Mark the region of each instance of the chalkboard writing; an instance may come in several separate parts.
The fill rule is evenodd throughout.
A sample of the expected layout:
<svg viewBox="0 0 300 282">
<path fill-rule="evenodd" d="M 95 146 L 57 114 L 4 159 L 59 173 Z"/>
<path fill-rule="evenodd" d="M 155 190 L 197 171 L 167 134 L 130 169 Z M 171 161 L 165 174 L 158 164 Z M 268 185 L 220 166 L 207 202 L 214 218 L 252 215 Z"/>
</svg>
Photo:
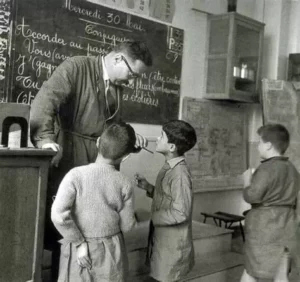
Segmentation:
<svg viewBox="0 0 300 282">
<path fill-rule="evenodd" d="M 9 36 L 8 36 L 10 29 L 11 11 L 11 5 L 10 0 L 1 0 L 0 3 L 0 102 L 5 102 L 7 99 L 7 94 L 5 89 L 6 87 L 6 83 L 5 83 L 8 78 L 7 75 L 8 58 L 9 40 Z"/>
<path fill-rule="evenodd" d="M 197 145 L 190 151 L 186 155 L 187 160 L 190 167 L 196 191 L 220 190 L 241 188 L 243 183 L 241 175 L 246 168 L 246 150 L 247 146 L 246 125 L 246 116 L 245 111 L 240 104 L 221 102 L 212 102 L 204 100 L 188 98 L 184 98 L 183 105 L 183 119 L 192 124 L 196 130 L 197 136 Z"/>
<path fill-rule="evenodd" d="M 300 170 L 300 114 L 299 116 L 300 108 L 300 91 L 295 89 L 293 82 L 289 81 L 264 79 L 262 84 L 263 88 L 262 96 L 263 100 L 263 112 L 264 124 L 271 123 L 279 123 L 284 125 L 288 130 L 290 134 L 290 138 L 291 142 L 286 154 L 291 160 L 295 165 L 299 172 Z"/>
<path fill-rule="evenodd" d="M 120 42 L 129 39 L 145 40 L 154 56 L 154 65 L 137 80 L 135 84 L 125 88 L 123 98 L 124 105 L 123 118 L 127 121 L 145 123 L 158 124 L 178 117 L 183 43 L 183 31 L 179 29 L 148 20 L 89 2 L 78 1 L 69 1 L 66 6 L 62 0 L 47 1 L 43 0 L 29 0 L 25 1 L 17 0 L 17 12 L 15 28 L 12 85 L 11 101 L 21 103 L 31 103 L 43 82 L 49 78 L 57 66 L 68 57 L 79 55 L 106 55 L 111 48 Z"/>
</svg>

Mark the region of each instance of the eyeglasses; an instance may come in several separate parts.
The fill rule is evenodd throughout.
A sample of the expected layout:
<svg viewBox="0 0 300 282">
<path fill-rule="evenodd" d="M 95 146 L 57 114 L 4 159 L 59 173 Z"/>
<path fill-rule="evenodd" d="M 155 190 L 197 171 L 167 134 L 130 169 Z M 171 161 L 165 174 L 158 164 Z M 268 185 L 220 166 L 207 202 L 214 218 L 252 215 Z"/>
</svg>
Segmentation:
<svg viewBox="0 0 300 282">
<path fill-rule="evenodd" d="M 121 58 L 125 63 L 129 71 L 129 80 L 130 78 L 133 79 L 140 77 L 140 74 L 133 71 L 128 62 L 124 56 L 121 56 Z"/>
</svg>

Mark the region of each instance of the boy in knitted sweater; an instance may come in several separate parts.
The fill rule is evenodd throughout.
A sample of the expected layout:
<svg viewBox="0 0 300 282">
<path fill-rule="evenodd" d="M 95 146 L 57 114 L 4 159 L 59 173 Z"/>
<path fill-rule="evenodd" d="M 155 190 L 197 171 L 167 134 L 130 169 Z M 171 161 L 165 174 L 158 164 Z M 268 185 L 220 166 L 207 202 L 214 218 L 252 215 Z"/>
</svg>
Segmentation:
<svg viewBox="0 0 300 282">
<path fill-rule="evenodd" d="M 74 168 L 67 174 L 60 184 L 51 212 L 51 218 L 55 226 L 63 237 L 62 241 L 58 282 L 102 281 L 113 282 L 121 282 L 126 280 L 128 269 L 127 255 L 124 242 L 123 233 L 133 228 L 136 224 L 133 206 L 133 183 L 115 168 L 134 150 L 136 139 L 134 130 L 129 124 L 119 123 L 109 126 L 97 141 L 98 155 L 95 163 Z"/>
<path fill-rule="evenodd" d="M 184 158 L 184 153 L 191 149 L 195 145 L 197 140 L 194 128 L 189 124 L 180 120 L 174 120 L 163 125 L 161 134 L 156 143 L 156 152 L 163 154 L 166 161 L 164 165 L 158 174 L 155 186 L 149 184 L 145 178 L 140 175 L 136 175 L 137 186 L 145 190 L 148 196 L 153 199 L 152 204 L 147 259 L 150 264 L 150 276 L 158 281 L 167 282 L 177 281 L 185 277 L 187 273 L 191 270 L 194 264 L 194 251 L 192 237 L 192 208 L 193 196 L 191 176 Z"/>
</svg>

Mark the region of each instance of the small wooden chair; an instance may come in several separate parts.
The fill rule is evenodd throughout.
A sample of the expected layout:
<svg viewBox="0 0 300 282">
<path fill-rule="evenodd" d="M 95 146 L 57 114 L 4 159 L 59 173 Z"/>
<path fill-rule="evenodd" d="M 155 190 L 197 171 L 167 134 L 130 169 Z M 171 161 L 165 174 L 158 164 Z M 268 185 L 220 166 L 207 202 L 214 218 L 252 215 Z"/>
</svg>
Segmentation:
<svg viewBox="0 0 300 282">
<path fill-rule="evenodd" d="M 244 242 L 245 240 L 244 230 L 243 228 L 242 221 L 246 218 L 243 216 L 241 216 L 223 212 L 217 211 L 219 212 L 214 213 L 210 213 L 202 212 L 201 213 L 204 217 L 203 223 L 205 223 L 207 218 L 213 218 L 214 221 L 217 226 L 222 227 L 222 223 L 224 223 L 224 227 L 229 229 L 230 227 L 231 229 L 232 224 L 236 222 L 239 222 L 239 224 L 243 240 Z"/>
</svg>

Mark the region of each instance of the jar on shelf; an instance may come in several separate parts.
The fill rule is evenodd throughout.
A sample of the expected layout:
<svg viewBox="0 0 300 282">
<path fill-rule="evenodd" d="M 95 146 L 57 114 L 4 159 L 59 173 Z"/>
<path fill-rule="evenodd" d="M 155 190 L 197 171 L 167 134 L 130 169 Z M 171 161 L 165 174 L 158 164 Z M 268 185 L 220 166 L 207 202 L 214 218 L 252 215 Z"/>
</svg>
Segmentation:
<svg viewBox="0 0 300 282">
<path fill-rule="evenodd" d="M 241 77 L 241 72 L 240 67 L 236 66 L 234 66 L 233 71 L 233 76 L 236 77 Z"/>
<path fill-rule="evenodd" d="M 248 78 L 248 73 L 247 64 L 242 64 L 241 73 L 241 78 Z"/>
</svg>

